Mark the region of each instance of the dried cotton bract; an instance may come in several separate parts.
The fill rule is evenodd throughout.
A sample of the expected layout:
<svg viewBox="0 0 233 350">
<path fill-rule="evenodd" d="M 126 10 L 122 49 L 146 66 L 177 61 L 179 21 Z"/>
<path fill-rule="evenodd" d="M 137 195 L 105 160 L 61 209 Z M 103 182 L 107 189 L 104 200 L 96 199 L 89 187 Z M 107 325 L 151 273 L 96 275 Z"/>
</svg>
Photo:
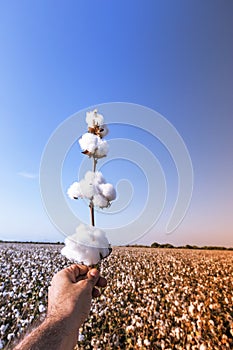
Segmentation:
<svg viewBox="0 0 233 350">
<path fill-rule="evenodd" d="M 94 111 L 87 112 L 86 115 L 86 121 L 88 125 L 88 132 L 92 133 L 99 136 L 101 138 L 107 135 L 108 133 L 108 129 L 106 125 L 105 123 L 104 125 L 104 118 L 101 114 L 97 113 L 97 112 L 96 108 Z"/>
<path fill-rule="evenodd" d="M 69 259 L 79 263 L 83 263 L 89 266 L 96 264 L 102 259 L 108 256 L 111 252 L 110 245 L 106 236 L 105 232 L 97 228 L 81 224 L 76 229 L 75 235 L 68 236 L 65 240 L 65 246 L 62 250 L 61 253 Z"/>
</svg>

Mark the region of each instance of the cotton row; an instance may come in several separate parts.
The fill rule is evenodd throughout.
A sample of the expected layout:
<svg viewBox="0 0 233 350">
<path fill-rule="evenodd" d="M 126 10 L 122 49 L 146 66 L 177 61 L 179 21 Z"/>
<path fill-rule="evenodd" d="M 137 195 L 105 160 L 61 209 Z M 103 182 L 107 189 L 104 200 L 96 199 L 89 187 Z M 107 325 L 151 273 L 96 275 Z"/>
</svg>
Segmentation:
<svg viewBox="0 0 233 350">
<path fill-rule="evenodd" d="M 108 284 L 100 297 L 92 300 L 92 309 L 88 319 L 80 330 L 78 350 L 103 349 L 136 349 L 184 350 L 233 349 L 233 296 L 232 292 L 233 280 L 233 252 L 131 248 L 124 248 L 113 248 L 113 252 L 108 258 L 101 261 L 101 274 L 107 278 Z M 0 327 L 1 337 L 0 348 L 11 348 L 13 340 L 23 334 L 33 321 L 38 321 L 41 316 L 45 314 L 43 311 L 47 304 L 47 291 L 54 273 L 70 264 L 65 257 L 60 255 L 61 245 L 23 244 L 6 244 L 0 243 Z"/>
</svg>

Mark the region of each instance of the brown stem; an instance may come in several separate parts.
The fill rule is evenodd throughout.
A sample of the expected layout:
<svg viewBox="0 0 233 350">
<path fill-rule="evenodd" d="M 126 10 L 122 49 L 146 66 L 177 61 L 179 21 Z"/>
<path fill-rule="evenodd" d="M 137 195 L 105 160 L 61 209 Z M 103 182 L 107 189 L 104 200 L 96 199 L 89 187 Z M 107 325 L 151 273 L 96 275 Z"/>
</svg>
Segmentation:
<svg viewBox="0 0 233 350">
<path fill-rule="evenodd" d="M 95 226 L 94 213 L 94 206 L 92 202 L 92 200 L 89 205 L 90 210 L 90 214 L 91 224 L 93 226 Z"/>
<path fill-rule="evenodd" d="M 97 171 L 96 170 L 97 160 L 96 158 L 93 158 L 93 172 Z"/>
<path fill-rule="evenodd" d="M 89 205 L 90 211 L 90 217 L 91 225 L 94 226 L 95 226 L 94 211 L 94 206 L 92 200 L 91 200 Z M 93 172 L 95 172 L 96 171 L 97 159 L 93 157 Z"/>
</svg>

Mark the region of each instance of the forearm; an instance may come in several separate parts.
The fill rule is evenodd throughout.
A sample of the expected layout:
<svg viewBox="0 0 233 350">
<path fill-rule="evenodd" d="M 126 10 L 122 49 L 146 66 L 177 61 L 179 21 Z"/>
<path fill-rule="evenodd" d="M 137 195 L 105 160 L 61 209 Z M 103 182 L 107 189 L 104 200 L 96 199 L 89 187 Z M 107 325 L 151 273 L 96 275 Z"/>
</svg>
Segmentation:
<svg viewBox="0 0 233 350">
<path fill-rule="evenodd" d="M 64 320 L 58 321 L 54 321 L 47 318 L 40 326 L 34 330 L 20 343 L 13 350 L 72 350 L 77 343 L 78 332 L 71 332 L 67 330 L 66 323 Z"/>
</svg>

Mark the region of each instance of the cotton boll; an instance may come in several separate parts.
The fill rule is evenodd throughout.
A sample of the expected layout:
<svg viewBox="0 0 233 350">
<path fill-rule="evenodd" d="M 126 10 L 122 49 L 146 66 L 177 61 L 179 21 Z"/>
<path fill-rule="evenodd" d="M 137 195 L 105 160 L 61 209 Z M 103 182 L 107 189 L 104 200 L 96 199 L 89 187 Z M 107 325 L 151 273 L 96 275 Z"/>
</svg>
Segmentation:
<svg viewBox="0 0 233 350">
<path fill-rule="evenodd" d="M 109 248 L 109 243 L 107 238 L 105 232 L 100 229 L 96 228 L 95 228 L 94 232 L 95 238 L 99 243 L 98 243 L 100 247 L 106 247 L 107 244 Z"/>
<path fill-rule="evenodd" d="M 95 172 L 91 171 L 87 171 L 87 172 L 84 177 L 85 181 L 92 183 L 94 182 L 95 174 Z"/>
<path fill-rule="evenodd" d="M 105 208 L 109 206 L 109 202 L 105 197 L 100 194 L 96 194 L 93 198 L 93 204 L 94 206 L 98 206 L 100 208 Z"/>
<path fill-rule="evenodd" d="M 89 265 L 93 265 L 98 263 L 103 257 L 102 253 L 103 249 L 95 248 L 91 247 L 87 247 L 85 257 L 85 262 L 89 262 L 88 266 Z M 109 253 L 105 254 L 108 255 L 108 254 Z"/>
<path fill-rule="evenodd" d="M 82 224 L 76 228 L 76 233 L 70 236 L 65 239 L 65 246 L 62 250 L 61 253 L 71 260 L 81 263 L 81 262 L 87 265 L 91 265 L 96 264 L 104 257 L 108 256 L 111 251 L 111 249 L 107 238 L 105 232 L 97 228 L 85 225 Z"/>
<path fill-rule="evenodd" d="M 105 180 L 101 172 L 96 172 L 88 171 L 85 175 L 84 179 L 80 181 L 80 185 L 83 196 L 87 198 L 91 199 L 95 196 L 94 195 L 98 194 L 98 185 L 105 182 Z"/>
<path fill-rule="evenodd" d="M 75 182 L 68 188 L 67 192 L 68 196 L 72 199 L 78 199 L 80 197 L 82 198 L 83 197 L 82 194 L 80 184 L 81 183 Z"/>
<path fill-rule="evenodd" d="M 92 127 L 96 125 L 100 126 L 104 124 L 104 119 L 103 115 L 102 115 L 98 113 L 97 114 L 97 109 L 94 110 L 86 113 L 86 121 L 89 127 Z"/>
<path fill-rule="evenodd" d="M 42 304 L 40 304 L 39 307 L 39 312 L 41 313 L 46 311 L 46 309 L 44 305 Z"/>
<path fill-rule="evenodd" d="M 84 179 L 80 181 L 80 186 L 83 196 L 84 197 L 89 199 L 93 198 L 94 194 L 96 193 L 95 186 L 93 186 L 93 179 L 91 182 L 86 180 L 87 179 Z"/>
<path fill-rule="evenodd" d="M 116 192 L 112 184 L 108 183 L 104 183 L 106 184 L 101 184 L 99 185 L 99 189 L 102 195 L 107 199 L 109 200 L 107 201 L 111 201 L 116 199 Z"/>
<path fill-rule="evenodd" d="M 78 243 L 87 247 L 105 248 L 109 246 L 109 243 L 107 238 L 105 232 L 95 227 L 82 224 L 76 228 L 74 235 L 68 236 L 65 240 L 65 244 L 67 238 L 69 241 L 69 245 L 71 241 L 73 243 Z"/>
<path fill-rule="evenodd" d="M 99 138 L 96 150 L 95 151 L 95 157 L 97 158 L 101 158 L 106 156 L 109 150 L 109 147 L 107 141 L 104 140 L 104 141 Z"/>
<path fill-rule="evenodd" d="M 72 261 L 77 261 L 75 262 L 82 263 L 88 265 L 89 265 L 89 261 L 90 259 L 88 258 L 86 250 L 84 246 L 77 244 L 72 249 L 67 246 L 66 246 L 61 250 L 61 254 L 65 256 L 68 259 Z"/>
<path fill-rule="evenodd" d="M 84 341 L 85 337 L 83 334 L 79 333 L 78 338 L 78 340 L 79 342 Z"/>
<path fill-rule="evenodd" d="M 92 247 L 94 243 L 97 247 L 99 242 L 95 241 L 94 234 L 95 227 L 94 229 L 90 226 L 84 224 L 80 224 L 76 229 L 74 234 L 70 236 L 68 236 L 68 239 L 73 240 L 71 241 L 75 244 L 79 243 L 85 246 L 88 246 L 92 241 Z"/>
<path fill-rule="evenodd" d="M 94 180 L 96 185 L 102 184 L 107 182 L 106 181 L 103 176 L 101 172 L 97 171 L 96 173 L 95 171 L 95 180 Z"/>
<path fill-rule="evenodd" d="M 85 175 L 84 180 L 83 178 L 80 182 L 76 182 L 71 185 L 67 192 L 70 198 L 73 199 L 77 199 L 78 197 L 83 198 L 93 199 L 95 196 L 102 195 L 101 190 L 100 192 L 99 185 L 101 184 L 105 184 L 106 182 L 101 172 L 96 172 L 88 171 Z M 97 203 L 97 202 L 104 207 L 108 206 L 108 201 L 107 201 L 103 198 L 102 200 L 97 198 L 96 198 L 95 202 Z"/>
<path fill-rule="evenodd" d="M 80 146 L 83 151 L 87 151 L 91 154 L 94 154 L 96 150 L 99 138 L 99 137 L 91 133 L 85 133 L 79 140 L 79 142 Z"/>
<path fill-rule="evenodd" d="M 109 149 L 107 141 L 103 141 L 100 137 L 91 133 L 85 133 L 79 140 L 79 142 L 80 146 L 84 153 L 90 156 L 92 156 L 96 158 L 101 158 L 106 156 L 108 152 Z"/>
</svg>

